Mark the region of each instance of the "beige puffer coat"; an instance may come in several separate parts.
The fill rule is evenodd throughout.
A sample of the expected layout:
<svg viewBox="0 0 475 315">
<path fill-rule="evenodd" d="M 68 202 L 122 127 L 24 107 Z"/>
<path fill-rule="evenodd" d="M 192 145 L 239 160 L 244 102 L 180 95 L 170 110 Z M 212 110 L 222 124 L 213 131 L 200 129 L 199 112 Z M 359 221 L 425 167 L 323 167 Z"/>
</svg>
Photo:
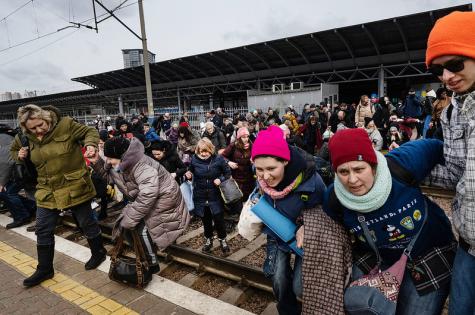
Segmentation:
<svg viewBox="0 0 475 315">
<path fill-rule="evenodd" d="M 130 202 L 123 209 L 120 217 L 122 226 L 126 228 L 134 228 L 143 218 L 152 239 L 159 249 L 163 250 L 177 239 L 182 233 L 190 221 L 190 217 L 177 182 L 161 164 L 144 154 L 144 147 L 138 139 L 132 138 L 128 149 L 123 156 L 119 165 L 120 171 L 115 171 L 101 159 L 93 166 L 94 170 L 100 174 L 111 183 L 115 183 L 119 189 Z M 117 229 L 113 234 L 118 233 Z"/>
<path fill-rule="evenodd" d="M 374 114 L 375 111 L 374 104 L 364 105 L 360 102 L 357 107 L 355 113 L 355 123 L 356 127 L 364 127 L 366 117 L 372 118 Z"/>
</svg>

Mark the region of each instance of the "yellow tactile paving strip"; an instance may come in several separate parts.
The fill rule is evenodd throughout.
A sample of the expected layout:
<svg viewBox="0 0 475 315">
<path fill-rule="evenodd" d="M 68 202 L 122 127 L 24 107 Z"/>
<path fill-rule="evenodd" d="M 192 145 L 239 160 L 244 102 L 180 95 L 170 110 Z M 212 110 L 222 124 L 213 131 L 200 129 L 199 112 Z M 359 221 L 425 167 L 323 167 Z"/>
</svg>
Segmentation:
<svg viewBox="0 0 475 315">
<path fill-rule="evenodd" d="M 114 315 L 139 314 L 132 310 L 92 290 L 73 280 L 69 277 L 56 271 L 54 278 L 44 281 L 41 286 L 58 295 L 64 299 L 78 306 L 91 314 L 109 314 Z M 26 276 L 30 276 L 36 270 L 37 262 L 35 259 L 25 254 L 3 242 L 0 241 L 0 260 L 10 265 Z"/>
</svg>

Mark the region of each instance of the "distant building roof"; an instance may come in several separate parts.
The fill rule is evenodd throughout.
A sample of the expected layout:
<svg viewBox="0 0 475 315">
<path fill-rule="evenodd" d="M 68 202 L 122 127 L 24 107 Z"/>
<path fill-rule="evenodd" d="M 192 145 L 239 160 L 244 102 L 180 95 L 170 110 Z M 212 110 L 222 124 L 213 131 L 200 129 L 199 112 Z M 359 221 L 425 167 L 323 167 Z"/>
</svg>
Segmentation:
<svg viewBox="0 0 475 315">
<path fill-rule="evenodd" d="M 150 65 L 152 83 L 159 88 L 164 88 L 245 80 L 251 80 L 288 75 L 297 75 L 301 73 L 316 73 L 336 71 L 353 68 L 406 63 L 420 63 L 424 61 L 427 37 L 432 27 L 437 19 L 453 11 L 472 11 L 472 4 L 457 6 L 339 28 L 274 40 L 206 53 L 154 63 Z M 123 89 L 145 85 L 143 66 L 112 71 L 75 78 L 73 80 L 101 90 Z"/>
</svg>

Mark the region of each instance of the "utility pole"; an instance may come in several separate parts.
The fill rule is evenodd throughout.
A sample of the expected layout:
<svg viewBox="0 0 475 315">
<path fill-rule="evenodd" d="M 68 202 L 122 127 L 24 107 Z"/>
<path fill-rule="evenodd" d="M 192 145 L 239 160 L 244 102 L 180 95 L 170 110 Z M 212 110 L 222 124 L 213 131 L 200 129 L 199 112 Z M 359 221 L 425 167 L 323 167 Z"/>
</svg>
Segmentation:
<svg viewBox="0 0 475 315">
<path fill-rule="evenodd" d="M 143 51 L 144 66 L 145 76 L 146 89 L 148 109 L 148 116 L 153 118 L 154 114 L 154 108 L 153 103 L 151 83 L 150 72 L 149 59 L 146 36 L 144 19 L 143 4 L 143 0 L 138 0 L 139 11 L 140 19 L 141 32 Z"/>
</svg>

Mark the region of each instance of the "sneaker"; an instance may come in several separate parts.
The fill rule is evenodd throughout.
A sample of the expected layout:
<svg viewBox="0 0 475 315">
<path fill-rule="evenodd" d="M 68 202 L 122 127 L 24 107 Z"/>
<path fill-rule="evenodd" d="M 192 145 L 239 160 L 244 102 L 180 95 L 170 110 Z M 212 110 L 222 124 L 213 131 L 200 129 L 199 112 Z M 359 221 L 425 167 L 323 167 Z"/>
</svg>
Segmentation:
<svg viewBox="0 0 475 315">
<path fill-rule="evenodd" d="M 206 253 L 210 253 L 212 248 L 213 244 L 212 238 L 207 238 L 206 237 L 205 242 L 203 246 L 202 251 Z"/>
<path fill-rule="evenodd" d="M 230 249 L 226 241 L 226 239 L 219 239 L 220 245 L 222 252 L 226 254 L 230 252 Z"/>
</svg>

